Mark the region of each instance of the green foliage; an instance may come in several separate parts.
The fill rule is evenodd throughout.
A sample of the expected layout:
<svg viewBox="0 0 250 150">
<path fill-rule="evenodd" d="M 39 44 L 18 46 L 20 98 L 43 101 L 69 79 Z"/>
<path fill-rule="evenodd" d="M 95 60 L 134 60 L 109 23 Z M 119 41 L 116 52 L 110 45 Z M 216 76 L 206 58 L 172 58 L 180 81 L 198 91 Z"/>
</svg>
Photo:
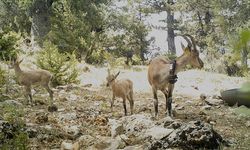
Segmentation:
<svg viewBox="0 0 250 150">
<path fill-rule="evenodd" d="M 2 30 L 5 31 L 10 31 L 21 32 L 21 34 L 26 33 L 28 32 L 29 34 L 31 27 L 31 22 L 28 15 L 29 14 L 27 10 L 32 2 L 32 0 L 0 0 L 0 11 L 1 9 L 0 18 L 0 25 Z"/>
<path fill-rule="evenodd" d="M 85 58 L 86 62 L 91 61 L 103 50 L 98 49 L 103 49 L 105 42 L 106 37 L 104 32 L 106 8 L 105 9 L 105 5 L 109 4 L 107 0 L 95 1 L 89 1 L 81 0 L 77 1 L 71 0 L 61 0 L 59 1 L 55 1 L 52 8 L 53 14 L 51 17 L 51 30 L 47 37 L 49 41 L 58 46 L 60 52 L 68 52 L 72 53 L 74 51 L 78 58 Z M 93 52 L 94 54 L 94 58 L 90 58 Z M 93 63 L 96 63 L 95 59 Z"/>
<path fill-rule="evenodd" d="M 18 48 L 18 42 L 21 37 L 20 38 L 20 34 L 13 32 L 0 32 L 0 59 L 3 60 L 9 60 L 11 58 L 16 58 L 17 54 L 20 50 Z"/>
<path fill-rule="evenodd" d="M 24 131 L 25 124 L 23 119 L 24 115 L 23 108 L 17 107 L 15 105 L 9 104 L 4 104 L 0 106 L 0 117 L 4 119 L 5 123 L 1 123 L 2 128 L 0 130 L 1 130 L 0 137 L 0 149 L 7 150 L 11 149 L 16 150 L 24 150 L 28 149 L 27 145 L 28 141 L 28 136 L 27 132 Z"/>
<path fill-rule="evenodd" d="M 250 92 L 250 82 L 247 82 L 243 84 L 241 88 L 241 91 L 244 92 Z"/>
<path fill-rule="evenodd" d="M 77 59 L 76 59 L 74 54 L 64 53 L 60 53 L 57 47 L 58 46 L 56 46 L 49 42 L 46 42 L 45 41 L 43 50 L 40 52 L 39 53 L 37 59 L 37 65 L 41 68 L 50 71 L 53 75 L 53 77 L 52 82 L 54 86 L 61 85 L 63 85 L 71 83 L 78 83 L 79 81 L 77 78 L 79 73 L 76 67 L 77 63 Z"/>
<path fill-rule="evenodd" d="M 107 53 L 105 50 L 101 49 L 100 50 L 94 51 L 93 52 L 91 56 L 89 56 L 88 61 L 89 63 L 94 64 L 103 64 L 106 59 L 108 54 Z"/>
<path fill-rule="evenodd" d="M 0 66 L 0 85 L 1 89 L 6 82 L 6 74 L 5 70 L 3 70 Z"/>
<path fill-rule="evenodd" d="M 109 40 L 108 45 L 112 45 L 111 48 L 110 52 L 118 57 L 126 57 L 126 53 L 130 51 L 132 51 L 134 55 L 137 55 L 143 62 L 146 58 L 145 57 L 148 52 L 148 47 L 153 40 L 151 39 L 149 40 L 145 38 L 147 37 L 150 27 L 144 24 L 145 16 L 143 12 L 143 8 L 147 6 L 143 5 L 141 1 L 129 1 L 127 5 L 120 8 L 110 9 L 110 14 L 109 21 L 108 23 L 110 27 L 109 31 L 112 33 L 112 32 L 116 32 L 118 34 L 111 34 Z"/>
<path fill-rule="evenodd" d="M 237 42 L 235 44 L 234 49 L 236 52 L 240 52 L 242 49 L 246 49 L 249 53 L 250 51 L 250 46 L 247 46 L 248 43 L 250 43 L 250 29 L 246 28 L 245 29 L 241 29 L 239 32 L 239 34 Z"/>
</svg>

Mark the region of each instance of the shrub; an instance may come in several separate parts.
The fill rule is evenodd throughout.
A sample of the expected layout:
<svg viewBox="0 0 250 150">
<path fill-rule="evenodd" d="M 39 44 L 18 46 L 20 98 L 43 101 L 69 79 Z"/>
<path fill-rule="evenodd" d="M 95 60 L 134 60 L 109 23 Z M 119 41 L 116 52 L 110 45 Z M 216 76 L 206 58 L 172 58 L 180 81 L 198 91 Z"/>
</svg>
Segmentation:
<svg viewBox="0 0 250 150">
<path fill-rule="evenodd" d="M 0 135 L 0 149 L 7 149 L 20 150 L 24 150 L 28 149 L 27 144 L 28 146 L 28 135 L 26 131 L 25 130 L 25 126 L 24 121 L 22 118 L 24 117 L 24 113 L 22 110 L 22 108 L 17 107 L 11 104 L 4 104 L 0 106 L 0 115 L 4 120 L 4 122 L 1 122 Z"/>
<path fill-rule="evenodd" d="M 5 86 L 6 80 L 6 74 L 5 70 L 3 70 L 0 66 L 0 87 L 2 88 L 4 84 Z"/>
<path fill-rule="evenodd" d="M 18 42 L 21 36 L 20 34 L 13 32 L 0 32 L 0 59 L 3 60 L 9 60 L 11 58 L 16 58 L 17 54 L 20 50 L 18 48 Z"/>
<path fill-rule="evenodd" d="M 53 75 L 53 77 L 52 82 L 53 86 L 69 84 L 70 83 L 79 83 L 79 81 L 77 78 L 79 73 L 76 67 L 77 61 L 74 54 L 64 53 L 59 53 L 59 51 L 57 47 L 49 42 L 46 42 L 45 41 L 43 50 L 38 53 L 37 61 L 37 65 L 41 68 L 50 71 Z"/>
<path fill-rule="evenodd" d="M 98 49 L 100 50 L 94 51 L 93 52 L 89 57 L 87 60 L 88 63 L 93 64 L 103 64 L 105 60 L 107 55 L 108 55 L 106 51 L 102 49 Z"/>
</svg>

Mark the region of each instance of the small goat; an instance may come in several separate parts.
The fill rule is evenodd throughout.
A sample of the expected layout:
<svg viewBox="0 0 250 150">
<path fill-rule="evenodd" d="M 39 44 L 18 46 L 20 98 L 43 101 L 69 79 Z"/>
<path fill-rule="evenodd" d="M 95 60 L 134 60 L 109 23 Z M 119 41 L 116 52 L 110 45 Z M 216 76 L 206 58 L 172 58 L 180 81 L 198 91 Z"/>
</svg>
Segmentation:
<svg viewBox="0 0 250 150">
<path fill-rule="evenodd" d="M 196 48 L 196 44 L 192 36 L 188 35 L 184 35 L 183 37 L 187 42 L 188 44 L 186 48 L 181 42 L 181 45 L 184 52 L 182 56 L 178 57 L 174 62 L 174 66 L 173 64 L 170 60 L 161 56 L 162 57 L 157 57 L 151 60 L 151 61 L 148 68 L 148 80 L 152 88 L 154 98 L 154 102 L 155 116 L 157 119 L 158 115 L 158 104 L 157 91 L 159 90 L 165 95 L 166 101 L 166 110 L 168 110 L 169 117 L 170 115 L 171 117 L 172 109 L 172 94 L 174 87 L 174 82 L 175 82 L 177 78 L 176 74 L 184 67 L 188 64 L 190 64 L 195 67 L 202 68 L 204 64 L 203 63 L 201 59 L 199 57 L 199 53 L 197 49 Z M 189 39 L 190 37 L 191 41 Z M 173 67 L 174 69 L 171 68 Z"/>
<path fill-rule="evenodd" d="M 20 64 L 23 60 L 20 61 L 16 60 L 14 61 L 12 61 L 11 64 L 10 68 L 14 68 L 16 77 L 19 84 L 24 86 L 25 88 L 25 95 L 27 98 L 29 104 L 29 101 L 32 105 L 32 101 L 31 86 L 34 85 L 40 85 L 44 87 L 48 92 L 50 96 L 50 105 L 52 105 L 53 101 L 53 92 L 50 87 L 49 85 L 52 78 L 52 74 L 49 71 L 45 70 L 37 70 L 25 71 L 21 70 L 20 65 Z"/>
<path fill-rule="evenodd" d="M 107 86 L 111 86 L 113 94 L 113 95 L 111 103 L 111 111 L 113 111 L 113 106 L 115 98 L 115 97 L 119 97 L 123 99 L 123 104 L 125 115 L 127 115 L 126 102 L 126 100 L 127 98 L 130 104 L 131 116 L 133 113 L 134 102 L 133 97 L 133 83 L 132 81 L 128 79 L 118 80 L 116 82 L 116 79 L 120 72 L 119 72 L 115 75 L 111 75 L 108 69 L 108 75 L 106 79 L 107 81 Z"/>
</svg>

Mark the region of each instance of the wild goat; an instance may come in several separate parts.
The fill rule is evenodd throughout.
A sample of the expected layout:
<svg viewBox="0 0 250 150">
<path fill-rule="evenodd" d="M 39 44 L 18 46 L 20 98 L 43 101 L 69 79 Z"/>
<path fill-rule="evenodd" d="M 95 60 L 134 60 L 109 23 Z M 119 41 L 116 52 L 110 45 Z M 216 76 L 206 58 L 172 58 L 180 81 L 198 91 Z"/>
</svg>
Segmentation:
<svg viewBox="0 0 250 150">
<path fill-rule="evenodd" d="M 158 117 L 158 102 L 157 91 L 159 90 L 165 95 L 166 101 L 166 113 L 168 112 L 169 116 L 171 116 L 172 110 L 172 93 L 174 88 L 174 84 L 177 80 L 177 73 L 184 67 L 188 64 L 189 64 L 195 67 L 202 68 L 204 64 L 203 63 L 201 59 L 199 57 L 199 53 L 197 49 L 196 48 L 196 44 L 193 37 L 189 35 L 182 35 L 182 37 L 186 40 L 188 44 L 186 48 L 181 42 L 181 45 L 184 52 L 180 57 L 176 58 L 176 60 L 172 61 L 167 58 L 161 56 L 153 59 L 151 61 L 148 68 L 148 80 L 152 88 L 154 100 L 155 117 Z M 190 37 L 191 41 L 189 39 Z"/>
<path fill-rule="evenodd" d="M 17 78 L 17 80 L 19 84 L 24 86 L 25 88 L 25 95 L 27 98 L 29 104 L 30 101 L 31 105 L 33 100 L 32 101 L 31 86 L 34 85 L 40 85 L 44 87 L 48 92 L 50 96 L 50 105 L 52 105 L 53 97 L 53 92 L 50 87 L 49 85 L 52 78 L 52 74 L 49 71 L 45 70 L 35 70 L 25 71 L 20 68 L 20 64 L 23 60 L 20 61 L 16 60 L 14 61 L 12 61 L 11 64 L 10 68 L 14 68 L 15 74 Z"/>
<path fill-rule="evenodd" d="M 116 82 L 116 79 L 120 72 L 119 72 L 115 75 L 110 74 L 109 69 L 108 71 L 108 75 L 106 79 L 107 81 L 107 87 L 110 86 L 111 86 L 113 94 L 113 96 L 111 102 L 111 111 L 113 111 L 113 106 L 115 98 L 115 97 L 119 97 L 123 99 L 123 104 L 125 115 L 127 115 L 126 102 L 126 100 L 127 98 L 130 104 L 131 116 L 133 113 L 134 102 L 133 97 L 133 82 L 131 80 L 127 79 L 117 80 Z"/>
</svg>

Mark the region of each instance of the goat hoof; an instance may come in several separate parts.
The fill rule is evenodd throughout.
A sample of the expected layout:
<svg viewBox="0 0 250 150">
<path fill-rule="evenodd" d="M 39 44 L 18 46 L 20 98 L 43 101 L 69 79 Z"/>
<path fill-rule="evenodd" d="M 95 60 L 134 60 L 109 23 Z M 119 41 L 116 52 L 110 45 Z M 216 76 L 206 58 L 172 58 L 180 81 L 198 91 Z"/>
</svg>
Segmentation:
<svg viewBox="0 0 250 150">
<path fill-rule="evenodd" d="M 53 104 L 49 106 L 48 109 L 49 112 L 54 112 L 58 110 L 57 106 Z"/>
</svg>

